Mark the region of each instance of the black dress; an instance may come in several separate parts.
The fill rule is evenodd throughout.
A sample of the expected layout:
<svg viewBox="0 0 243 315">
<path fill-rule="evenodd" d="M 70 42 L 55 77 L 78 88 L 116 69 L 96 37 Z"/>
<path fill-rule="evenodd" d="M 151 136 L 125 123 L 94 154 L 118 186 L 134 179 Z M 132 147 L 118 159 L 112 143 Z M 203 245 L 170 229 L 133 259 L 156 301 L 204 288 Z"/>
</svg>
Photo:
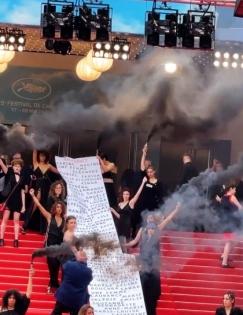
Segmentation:
<svg viewBox="0 0 243 315">
<path fill-rule="evenodd" d="M 117 199 L 114 184 L 114 174 L 111 172 L 106 172 L 102 174 L 104 181 L 104 183 L 110 207 L 111 207 L 115 208 L 117 205 Z M 106 182 L 106 180 L 110 181 L 111 182 Z"/>
<path fill-rule="evenodd" d="M 140 275 L 143 292 L 147 314 L 148 315 L 156 315 L 156 311 L 157 301 L 161 294 L 160 266 L 160 230 L 155 230 L 155 232 L 150 238 L 147 234 L 146 228 L 142 231 L 142 235 L 140 243 L 140 253 L 138 257 L 138 261 L 141 267 Z"/>
<path fill-rule="evenodd" d="M 23 205 L 22 204 L 22 191 L 24 188 L 24 183 L 23 178 L 20 174 L 18 183 L 16 180 L 16 177 L 12 169 L 9 169 L 6 175 L 7 181 L 7 185 L 9 185 L 10 191 L 8 196 L 6 200 L 6 208 L 12 212 L 16 212 L 20 213 L 21 210 Z"/>
<path fill-rule="evenodd" d="M 51 181 L 50 176 L 49 178 L 50 172 L 47 170 L 44 174 L 38 166 L 33 172 L 33 179 L 31 185 L 33 189 L 34 187 L 36 194 L 39 190 L 40 192 L 40 202 L 42 206 L 46 209 L 47 209 L 47 203 L 49 191 L 52 182 Z M 28 210 L 27 211 L 26 218 L 24 226 L 24 229 L 28 229 L 36 231 L 43 233 L 45 233 L 47 226 L 46 220 L 40 212 L 36 207 L 33 201 L 32 201 Z"/>
<path fill-rule="evenodd" d="M 60 226 L 58 226 L 55 217 L 52 217 L 50 223 L 48 227 L 48 230 L 46 244 L 48 246 L 55 245 L 59 245 L 63 242 L 63 238 L 64 218 Z M 58 276 L 60 267 L 60 260 L 56 257 L 47 257 L 47 261 L 49 272 L 50 279 L 49 283 L 49 287 L 54 288 L 58 288 L 59 286 Z"/>
<path fill-rule="evenodd" d="M 126 239 L 130 239 L 131 237 L 131 221 L 133 209 L 132 210 L 130 206 L 128 202 L 122 209 L 119 205 L 118 208 L 118 212 L 120 216 L 120 218 L 118 224 L 118 235 L 126 237 Z"/>
<path fill-rule="evenodd" d="M 236 205 L 235 205 L 230 201 L 230 197 L 224 195 L 221 200 L 220 217 L 221 228 L 221 232 L 232 233 L 230 232 L 235 232 L 236 230 L 240 228 L 241 223 L 240 214 Z"/>
<path fill-rule="evenodd" d="M 182 185 L 188 183 L 193 177 L 197 177 L 198 176 L 198 172 L 197 170 L 192 163 L 193 162 L 187 162 L 189 163 L 185 163 L 183 167 L 183 171 L 182 176 L 180 183 L 180 185 Z"/>
<path fill-rule="evenodd" d="M 152 211 L 158 209 L 163 200 L 163 190 L 162 185 L 160 181 L 155 182 L 157 183 L 152 183 L 148 181 L 145 184 L 141 195 L 142 199 L 142 209 L 140 210 L 147 210 Z"/>
<path fill-rule="evenodd" d="M 243 315 L 243 311 L 239 308 L 237 307 L 233 307 L 231 310 L 230 315 Z M 216 309 L 215 315 L 226 315 L 226 312 L 224 307 L 220 307 Z"/>
</svg>

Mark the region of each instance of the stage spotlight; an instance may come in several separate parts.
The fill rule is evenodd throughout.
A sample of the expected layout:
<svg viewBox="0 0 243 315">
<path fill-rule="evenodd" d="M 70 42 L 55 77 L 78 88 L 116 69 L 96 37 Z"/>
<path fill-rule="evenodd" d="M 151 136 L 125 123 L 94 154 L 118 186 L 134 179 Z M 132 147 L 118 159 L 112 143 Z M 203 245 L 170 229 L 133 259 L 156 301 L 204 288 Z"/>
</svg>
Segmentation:
<svg viewBox="0 0 243 315">
<path fill-rule="evenodd" d="M 223 55 L 224 59 L 229 59 L 230 58 L 230 54 L 227 52 L 226 51 Z"/>
<path fill-rule="evenodd" d="M 127 60 L 128 58 L 128 54 L 124 53 L 121 55 L 121 59 L 123 60 Z"/>
<path fill-rule="evenodd" d="M 229 62 L 228 61 L 224 61 L 222 64 L 222 65 L 224 68 L 228 68 L 229 64 Z"/>
<path fill-rule="evenodd" d="M 53 50 L 54 46 L 54 40 L 52 39 L 47 39 L 45 42 L 45 46 L 47 50 Z"/>
<path fill-rule="evenodd" d="M 11 43 L 8 47 L 9 52 L 10 51 L 14 51 L 15 49 L 14 45 L 12 44 Z"/>
<path fill-rule="evenodd" d="M 105 47 L 105 50 L 109 51 L 111 48 L 111 44 L 110 43 L 106 43 L 104 47 Z"/>
<path fill-rule="evenodd" d="M 71 39 L 73 38 L 74 20 L 74 5 L 64 5 L 62 8 L 62 12 L 60 17 L 58 21 L 59 21 L 60 31 L 60 38 L 65 39 Z"/>
<path fill-rule="evenodd" d="M 13 35 L 9 36 L 8 41 L 8 42 L 12 44 L 15 43 L 15 39 L 16 40 L 14 36 Z"/>
<path fill-rule="evenodd" d="M 56 10 L 56 6 L 49 3 L 45 4 L 44 3 L 44 7 L 41 20 L 42 32 L 42 37 L 45 38 L 55 38 L 55 34 L 56 16 L 55 18 Z"/>
<path fill-rule="evenodd" d="M 178 35 L 182 40 L 182 47 L 190 48 L 211 49 L 213 48 L 214 35 L 215 31 L 215 17 L 213 12 L 205 11 L 190 10 L 185 14 L 180 15 L 182 18 L 182 22 L 178 26 Z"/>
<path fill-rule="evenodd" d="M 111 30 L 111 28 L 110 12 L 109 6 L 106 7 L 102 8 L 101 8 L 97 10 L 97 14 L 96 19 L 97 17 L 96 32 L 96 40 L 101 41 L 109 41 L 109 33 Z"/>
<path fill-rule="evenodd" d="M 98 42 L 93 45 L 93 53 L 94 57 L 101 58 L 115 59 L 128 60 L 129 58 L 130 53 L 131 43 L 127 41 L 127 39 L 116 38 L 109 42 Z"/>
<path fill-rule="evenodd" d="M 164 68 L 165 72 L 170 73 L 168 74 L 172 74 L 176 72 L 177 70 L 177 64 L 176 64 L 172 62 L 169 62 L 164 64 Z"/>
<path fill-rule="evenodd" d="M 243 63 L 241 63 L 241 67 L 243 70 Z"/>
<path fill-rule="evenodd" d="M 157 46 L 174 47 L 177 45 L 177 38 L 178 16 L 178 10 L 174 10 L 166 8 L 157 7 L 155 0 L 152 11 L 147 12 L 146 17 L 147 15 L 147 20 L 145 24 L 145 34 L 147 38 L 147 45 Z"/>
<path fill-rule="evenodd" d="M 232 57 L 234 58 L 232 59 L 238 60 L 239 58 L 239 54 L 238 53 L 234 53 Z"/>
<path fill-rule="evenodd" d="M 21 52 L 25 49 L 24 48 L 22 45 L 19 45 L 17 48 L 18 51 Z"/>
<path fill-rule="evenodd" d="M 7 38 L 7 30 L 3 28 L 0 28 L 0 43 L 2 43 L 2 44 L 6 42 Z"/>
<path fill-rule="evenodd" d="M 232 68 L 236 69 L 238 66 L 237 62 L 232 62 L 231 67 L 232 65 Z"/>
<path fill-rule="evenodd" d="M 221 52 L 217 51 L 215 53 L 215 58 L 220 58 L 221 56 Z"/>
<path fill-rule="evenodd" d="M 91 40 L 92 22 L 92 10 L 88 6 L 84 4 L 83 6 L 79 8 L 79 15 L 75 17 L 75 28 L 77 36 L 79 40 L 89 41 Z"/>
<path fill-rule="evenodd" d="M 41 20 L 42 32 L 42 37 L 49 39 L 53 38 L 53 39 L 57 38 L 64 39 L 73 39 L 74 19 L 74 2 L 70 1 L 51 0 L 46 3 L 42 3 L 42 16 Z"/>
<path fill-rule="evenodd" d="M 120 46 L 119 44 L 115 44 L 114 46 L 114 50 L 117 51 L 119 51 L 121 47 Z"/>
<path fill-rule="evenodd" d="M 215 67 L 220 67 L 220 61 L 219 60 L 215 60 L 213 64 L 214 64 Z"/>
<path fill-rule="evenodd" d="M 70 54 L 70 53 L 72 49 L 71 43 L 68 41 L 60 40 L 56 40 L 53 45 L 53 50 L 54 48 L 55 53 L 65 55 Z"/>
</svg>

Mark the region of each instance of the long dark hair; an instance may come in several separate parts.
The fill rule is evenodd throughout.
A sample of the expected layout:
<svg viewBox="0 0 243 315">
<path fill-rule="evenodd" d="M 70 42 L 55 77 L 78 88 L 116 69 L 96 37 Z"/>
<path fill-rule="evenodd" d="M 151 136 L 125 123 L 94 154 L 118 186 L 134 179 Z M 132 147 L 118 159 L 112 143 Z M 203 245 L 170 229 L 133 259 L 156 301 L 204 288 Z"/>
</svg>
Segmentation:
<svg viewBox="0 0 243 315">
<path fill-rule="evenodd" d="M 37 162 L 40 163 L 40 154 L 43 154 L 45 157 L 45 163 L 47 164 L 49 162 L 50 156 L 49 152 L 44 150 L 38 150 L 37 153 Z"/>
<path fill-rule="evenodd" d="M 2 310 L 4 310 L 8 309 L 8 301 L 11 296 L 14 296 L 15 300 L 16 300 L 14 308 L 16 310 L 20 305 L 22 300 L 22 296 L 20 292 L 16 290 L 12 289 L 10 289 L 5 292 L 2 298 Z"/>
<path fill-rule="evenodd" d="M 52 205 L 51 210 L 51 214 L 53 218 L 56 214 L 56 209 L 57 205 L 59 205 L 60 204 L 62 208 L 62 210 L 61 217 L 64 218 L 66 213 L 66 206 L 64 202 L 60 201 L 57 201 Z"/>
</svg>

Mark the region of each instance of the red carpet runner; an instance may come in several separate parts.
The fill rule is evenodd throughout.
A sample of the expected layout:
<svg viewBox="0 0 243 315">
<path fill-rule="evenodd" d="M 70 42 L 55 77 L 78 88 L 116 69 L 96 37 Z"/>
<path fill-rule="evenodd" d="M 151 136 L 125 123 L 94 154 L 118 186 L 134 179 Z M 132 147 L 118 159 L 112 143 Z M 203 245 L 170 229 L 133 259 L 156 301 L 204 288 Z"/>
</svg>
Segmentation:
<svg viewBox="0 0 243 315">
<path fill-rule="evenodd" d="M 162 289 L 163 293 L 158 304 L 158 315 L 214 315 L 214 311 L 217 306 L 221 304 L 223 293 L 227 290 L 235 290 L 237 297 L 237 305 L 243 306 L 243 250 L 239 241 L 236 246 L 232 257 L 236 268 L 232 269 L 224 269 L 218 266 L 220 263 L 219 258 L 224 242 L 223 236 L 219 234 L 196 233 L 180 232 L 166 232 L 162 238 L 161 248 L 163 248 L 163 256 Z M 1 296 L 6 289 L 15 288 L 24 293 L 26 288 L 32 250 L 43 246 L 43 236 L 32 233 L 28 233 L 20 236 L 20 248 L 13 248 L 13 229 L 12 222 L 10 222 L 5 235 L 5 247 L 0 248 L 0 292 Z M 54 302 L 53 296 L 47 294 L 48 274 L 45 259 L 38 258 L 34 266 L 36 270 L 33 281 L 33 293 L 29 310 L 27 315 L 49 315 Z"/>
</svg>

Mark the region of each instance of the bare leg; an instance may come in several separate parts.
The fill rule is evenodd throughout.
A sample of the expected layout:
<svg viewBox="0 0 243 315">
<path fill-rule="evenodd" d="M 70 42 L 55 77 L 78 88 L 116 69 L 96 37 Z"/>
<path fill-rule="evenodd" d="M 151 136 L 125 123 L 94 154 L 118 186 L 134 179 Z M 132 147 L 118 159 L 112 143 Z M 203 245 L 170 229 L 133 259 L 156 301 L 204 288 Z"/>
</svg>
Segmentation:
<svg viewBox="0 0 243 315">
<path fill-rule="evenodd" d="M 10 215 L 10 211 L 9 210 L 5 210 L 4 212 L 2 221 L 0 229 L 0 239 L 4 239 L 4 236 L 7 223 Z"/>
<path fill-rule="evenodd" d="M 224 250 L 222 256 L 223 260 L 222 261 L 222 265 L 224 266 L 228 265 L 228 259 L 232 246 L 232 245 L 231 241 L 227 241 L 224 247 Z"/>
<path fill-rule="evenodd" d="M 19 223 L 20 213 L 16 212 L 14 212 L 14 239 L 17 240 L 18 240 L 19 234 L 19 226 L 20 228 Z"/>
</svg>

